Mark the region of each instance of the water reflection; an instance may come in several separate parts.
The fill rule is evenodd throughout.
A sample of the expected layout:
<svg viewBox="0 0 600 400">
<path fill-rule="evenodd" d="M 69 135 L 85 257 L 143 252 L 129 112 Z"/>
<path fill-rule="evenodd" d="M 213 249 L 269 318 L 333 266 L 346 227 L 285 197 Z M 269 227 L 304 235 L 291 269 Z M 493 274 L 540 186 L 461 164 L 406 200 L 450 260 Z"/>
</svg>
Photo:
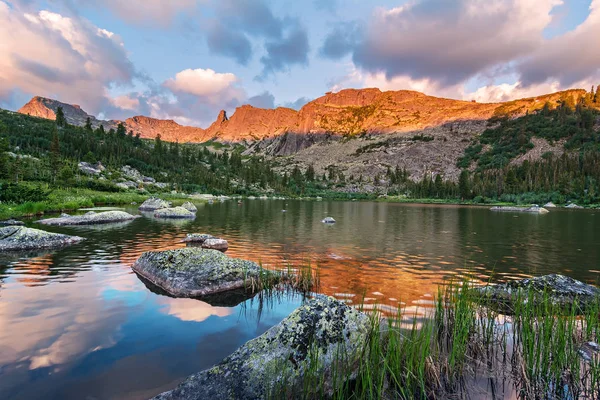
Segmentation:
<svg viewBox="0 0 600 400">
<path fill-rule="evenodd" d="M 485 209 L 444 206 L 421 206 L 378 203 L 272 201 L 252 200 L 239 205 L 232 201 L 200 207 L 196 220 L 176 224 L 145 216 L 123 225 L 99 227 L 52 227 L 47 230 L 86 237 L 85 242 L 60 250 L 0 257 L 0 399 L 72 398 L 125 399 L 146 398 L 174 386 L 187 375 L 212 365 L 289 314 L 302 300 L 281 295 L 271 300 L 238 298 L 223 300 L 174 299 L 149 289 L 129 268 L 144 251 L 184 247 L 181 241 L 189 232 L 206 232 L 229 240 L 228 255 L 257 261 L 269 268 L 287 268 L 309 263 L 320 271 L 321 291 L 351 305 L 394 315 L 400 305 L 407 315 L 427 316 L 439 284 L 468 275 L 480 281 L 514 279 L 534 274 L 561 272 L 590 283 L 598 281 L 600 252 L 597 214 L 584 211 L 567 212 L 556 210 L 545 216 L 492 213 Z M 330 227 L 320 222 L 327 215 L 339 221 Z"/>
</svg>

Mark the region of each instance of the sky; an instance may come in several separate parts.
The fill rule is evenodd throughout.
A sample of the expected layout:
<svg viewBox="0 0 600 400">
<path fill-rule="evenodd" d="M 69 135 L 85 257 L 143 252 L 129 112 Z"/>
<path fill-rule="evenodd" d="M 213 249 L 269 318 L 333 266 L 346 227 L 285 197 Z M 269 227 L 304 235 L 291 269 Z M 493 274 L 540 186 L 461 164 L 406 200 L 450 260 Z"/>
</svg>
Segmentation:
<svg viewBox="0 0 600 400">
<path fill-rule="evenodd" d="M 0 108 L 16 110 L 36 94 L 80 106 L 89 113 L 105 119 L 124 119 L 138 114 L 173 120 L 185 125 L 208 127 L 222 108 L 230 115 L 243 103 L 265 108 L 283 107 L 297 108 L 327 92 L 351 88 L 377 87 L 383 90 L 416 90 L 435 96 L 478 101 L 505 101 L 571 88 L 589 88 L 600 83 L 600 0 L 207 0 L 0 0 Z"/>
</svg>

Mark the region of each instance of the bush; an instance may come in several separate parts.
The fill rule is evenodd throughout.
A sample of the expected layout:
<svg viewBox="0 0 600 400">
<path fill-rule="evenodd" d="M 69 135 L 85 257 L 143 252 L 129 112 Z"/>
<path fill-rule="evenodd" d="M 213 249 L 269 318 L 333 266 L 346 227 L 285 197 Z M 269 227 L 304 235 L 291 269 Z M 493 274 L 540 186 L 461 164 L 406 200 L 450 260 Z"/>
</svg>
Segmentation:
<svg viewBox="0 0 600 400">
<path fill-rule="evenodd" d="M 46 201 L 51 191 L 45 190 L 38 186 L 36 187 L 32 187 L 20 184 L 10 183 L 2 183 L 0 186 L 0 202 L 15 203 L 37 202 Z"/>
</svg>

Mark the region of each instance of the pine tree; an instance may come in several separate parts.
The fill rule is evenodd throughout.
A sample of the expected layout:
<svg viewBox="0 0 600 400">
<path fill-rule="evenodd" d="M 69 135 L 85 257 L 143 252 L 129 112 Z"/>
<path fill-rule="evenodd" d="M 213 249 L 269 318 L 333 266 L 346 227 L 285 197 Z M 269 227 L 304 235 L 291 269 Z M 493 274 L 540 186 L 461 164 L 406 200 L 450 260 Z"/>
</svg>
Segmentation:
<svg viewBox="0 0 600 400">
<path fill-rule="evenodd" d="M 8 152 L 10 150 L 8 138 L 4 137 L 0 137 L 0 179 L 9 177 L 9 166 L 10 164 Z M 1 133 L 1 128 L 0 131 Z"/>
<path fill-rule="evenodd" d="M 126 129 L 123 123 L 119 123 L 117 129 L 116 133 L 119 138 L 125 138 L 126 134 Z"/>
<path fill-rule="evenodd" d="M 459 178 L 459 194 L 461 199 L 466 200 L 464 199 L 469 199 L 471 196 L 470 182 L 469 171 L 467 170 L 462 170 L 460 175 Z"/>
<path fill-rule="evenodd" d="M 84 127 L 88 132 L 92 132 L 93 131 L 93 127 L 92 126 L 90 117 L 87 117 L 85 127 Z"/>
<path fill-rule="evenodd" d="M 62 106 L 60 106 L 57 108 L 56 115 L 56 125 L 60 127 L 63 127 L 67 125 L 67 124 Z"/>
<path fill-rule="evenodd" d="M 56 179 L 56 175 L 60 167 L 60 144 L 59 139 L 58 132 L 55 128 L 50 148 L 50 163 L 51 173 L 53 177 L 53 181 L 57 180 Z"/>
</svg>

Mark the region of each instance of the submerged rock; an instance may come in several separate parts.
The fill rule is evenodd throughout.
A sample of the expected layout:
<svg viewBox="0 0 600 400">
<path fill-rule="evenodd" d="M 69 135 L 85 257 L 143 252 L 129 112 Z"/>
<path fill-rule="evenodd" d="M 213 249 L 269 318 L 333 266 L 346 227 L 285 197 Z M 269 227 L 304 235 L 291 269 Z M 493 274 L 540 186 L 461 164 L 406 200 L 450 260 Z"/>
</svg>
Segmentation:
<svg viewBox="0 0 600 400">
<path fill-rule="evenodd" d="M 174 207 L 170 208 L 163 208 L 159 209 L 154 212 L 154 217 L 159 218 L 174 218 L 179 219 L 192 218 L 192 219 L 196 217 L 195 213 L 192 212 L 182 207 Z"/>
<path fill-rule="evenodd" d="M 547 209 L 536 205 L 529 207 L 523 207 L 501 206 L 496 206 L 491 208 L 490 211 L 509 212 L 533 213 L 540 214 L 545 214 L 549 212 Z"/>
<path fill-rule="evenodd" d="M 244 260 L 231 258 L 216 250 L 205 249 L 196 247 L 188 247 L 180 249 L 145 253 L 133 264 L 133 270 L 171 295 L 177 297 L 199 297 L 241 288 L 249 288 L 258 281 L 263 270 L 259 265 L 253 262 Z"/>
<path fill-rule="evenodd" d="M 195 213 L 197 212 L 197 208 L 193 203 L 189 202 L 186 202 L 180 207 L 184 208 L 189 211 Z"/>
<path fill-rule="evenodd" d="M 41 224 L 53 226 L 63 226 L 86 225 L 104 224 L 129 221 L 140 217 L 139 216 L 135 216 L 123 211 L 109 211 L 97 213 L 93 211 L 90 211 L 83 215 L 79 216 L 71 216 L 62 213 L 60 217 L 41 220 L 36 222 Z"/>
<path fill-rule="evenodd" d="M 78 243 L 84 239 L 80 237 L 48 232 L 36 229 L 28 228 L 21 226 L 9 226 L 0 228 L 0 251 L 18 251 L 40 249 L 55 248 Z"/>
<path fill-rule="evenodd" d="M 332 224 L 336 223 L 336 220 L 334 218 L 330 217 L 327 217 L 325 218 L 320 222 L 328 224 Z"/>
<path fill-rule="evenodd" d="M 183 239 L 183 242 L 190 243 L 200 243 L 200 244 L 209 239 L 214 239 L 215 237 L 209 234 L 203 234 L 193 233 L 191 234 L 187 234 L 186 238 Z"/>
<path fill-rule="evenodd" d="M 206 240 L 200 245 L 204 248 L 207 249 L 211 249 L 218 250 L 223 252 L 227 251 L 228 247 L 228 243 L 226 240 L 218 238 L 211 238 Z"/>
<path fill-rule="evenodd" d="M 327 395 L 331 395 L 337 385 L 343 385 L 346 381 L 355 377 L 371 327 L 370 321 L 368 316 L 331 297 L 319 295 L 294 311 L 289 316 L 262 335 L 248 342 L 213 368 L 200 372 L 189 377 L 175 389 L 157 396 L 156 400 L 242 399 L 293 398 L 300 395 L 304 398 L 320 398 Z M 303 387 L 304 376 L 314 373 L 314 385 L 308 388 Z"/>
<path fill-rule="evenodd" d="M 171 203 L 167 201 L 157 198 L 152 197 L 148 199 L 142 203 L 139 208 L 140 211 L 153 211 L 164 208 L 168 208 L 171 207 Z"/>
<path fill-rule="evenodd" d="M 600 290 L 596 287 L 559 274 L 551 274 L 543 276 L 481 287 L 474 289 L 490 307 L 498 309 L 503 312 L 510 314 L 514 312 L 517 301 L 527 301 L 532 300 L 539 305 L 544 301 L 550 301 L 555 306 L 562 310 L 569 311 L 576 301 L 579 311 L 582 312 L 597 301 L 600 301 Z"/>
<path fill-rule="evenodd" d="M 6 220 L 0 221 L 0 227 L 5 226 L 23 226 L 25 225 L 24 222 L 13 219 L 10 219 Z"/>
</svg>

